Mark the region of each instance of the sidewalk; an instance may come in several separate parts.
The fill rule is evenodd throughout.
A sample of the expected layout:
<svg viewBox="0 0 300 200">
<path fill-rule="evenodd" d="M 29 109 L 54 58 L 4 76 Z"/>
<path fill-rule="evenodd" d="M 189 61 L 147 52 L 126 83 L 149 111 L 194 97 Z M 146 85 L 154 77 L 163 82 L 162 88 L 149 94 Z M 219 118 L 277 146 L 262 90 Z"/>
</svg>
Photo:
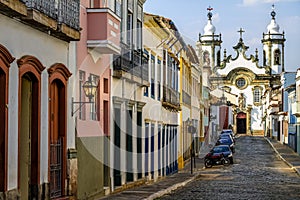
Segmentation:
<svg viewBox="0 0 300 200">
<path fill-rule="evenodd" d="M 196 159 L 196 168 L 193 169 L 193 174 L 191 174 L 191 169 L 190 162 L 181 170 L 177 173 L 164 177 L 156 182 L 155 182 L 137 187 L 131 189 L 125 190 L 121 192 L 116 194 L 112 194 L 101 198 L 99 199 L 109 199 L 113 200 L 117 199 L 122 200 L 129 199 L 133 199 L 137 200 L 140 199 L 144 199 L 151 200 L 162 196 L 171 192 L 172 191 L 184 186 L 195 179 L 200 176 L 200 172 L 204 167 L 204 163 L 203 159 L 197 158 Z"/>
<path fill-rule="evenodd" d="M 101 199 L 109 199 L 113 200 L 118 199 L 122 200 L 129 199 L 136 199 L 134 200 L 143 199 L 151 200 L 157 198 L 158 198 L 173 191 L 180 187 L 184 186 L 195 179 L 199 177 L 201 172 L 204 168 L 204 163 L 203 158 L 196 158 L 196 168 L 193 169 L 193 174 L 191 174 L 190 162 L 181 170 L 177 173 L 164 177 L 159 181 L 137 187 L 130 189 L 125 190 L 119 193 L 113 194 L 100 198 Z M 264 137 L 268 142 L 281 159 L 285 162 L 300 176 L 300 156 L 296 153 L 289 147 L 280 143 L 276 140 Z"/>
<path fill-rule="evenodd" d="M 265 138 L 269 143 L 272 147 L 278 156 L 291 168 L 300 176 L 300 155 L 295 152 L 288 146 L 284 144 L 282 144 L 278 141 L 277 140 L 265 137 Z"/>
</svg>

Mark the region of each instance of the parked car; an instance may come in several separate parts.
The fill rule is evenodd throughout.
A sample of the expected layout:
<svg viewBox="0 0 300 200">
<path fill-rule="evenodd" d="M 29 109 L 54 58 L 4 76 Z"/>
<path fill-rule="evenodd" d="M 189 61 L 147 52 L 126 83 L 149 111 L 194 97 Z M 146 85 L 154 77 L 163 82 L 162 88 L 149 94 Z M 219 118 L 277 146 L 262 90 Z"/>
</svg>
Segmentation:
<svg viewBox="0 0 300 200">
<path fill-rule="evenodd" d="M 230 134 L 235 141 L 235 136 L 232 129 L 223 129 L 221 133 L 221 135 L 224 134 Z"/>
<path fill-rule="evenodd" d="M 231 164 L 233 164 L 233 155 L 231 150 L 228 145 L 217 145 L 205 156 L 205 160 L 209 159 L 216 160 L 220 160 L 223 158 L 221 157 L 227 158 L 229 159 Z"/>
<path fill-rule="evenodd" d="M 228 145 L 233 153 L 235 152 L 235 149 L 234 142 L 230 136 L 226 136 L 228 137 L 219 138 L 217 142 L 216 141 L 216 145 Z"/>
<path fill-rule="evenodd" d="M 235 141 L 236 141 L 234 136 L 233 136 L 228 132 L 226 132 L 221 134 L 220 133 L 219 138 L 230 138 L 234 143 L 235 145 Z"/>
</svg>

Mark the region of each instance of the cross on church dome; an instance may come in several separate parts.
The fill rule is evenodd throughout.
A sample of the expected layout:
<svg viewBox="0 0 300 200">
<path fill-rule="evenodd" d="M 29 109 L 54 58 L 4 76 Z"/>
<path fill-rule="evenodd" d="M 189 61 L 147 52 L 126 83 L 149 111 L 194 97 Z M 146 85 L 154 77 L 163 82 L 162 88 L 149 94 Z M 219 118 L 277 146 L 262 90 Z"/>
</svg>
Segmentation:
<svg viewBox="0 0 300 200">
<path fill-rule="evenodd" d="M 242 40 L 242 34 L 245 32 L 241 27 L 239 31 L 236 31 L 240 33 L 240 39 L 242 42 L 243 38 Z"/>
<path fill-rule="evenodd" d="M 272 19 L 275 19 L 276 14 L 275 9 L 275 5 L 273 3 L 272 8 L 272 12 L 271 13 Z"/>
<path fill-rule="evenodd" d="M 213 9 L 210 5 L 207 9 L 209 11 L 207 15 L 209 20 L 211 20 L 212 16 L 213 16 L 211 12 Z"/>
</svg>

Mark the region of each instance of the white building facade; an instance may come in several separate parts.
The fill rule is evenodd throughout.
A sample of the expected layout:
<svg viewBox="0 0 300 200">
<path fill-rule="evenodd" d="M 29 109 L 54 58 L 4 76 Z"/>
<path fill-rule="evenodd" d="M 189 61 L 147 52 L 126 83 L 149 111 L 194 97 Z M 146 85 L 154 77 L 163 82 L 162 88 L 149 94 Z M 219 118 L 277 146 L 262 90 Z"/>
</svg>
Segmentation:
<svg viewBox="0 0 300 200">
<path fill-rule="evenodd" d="M 226 48 L 223 53 L 223 59 L 221 60 L 220 48 L 221 42 L 220 40 L 216 45 L 217 35 L 215 35 L 215 28 L 212 24 L 211 19 L 212 17 L 211 10 L 209 10 L 208 18 L 208 22 L 204 29 L 204 35 L 200 36 L 200 41 L 203 47 L 203 53 L 204 65 L 205 63 L 205 58 L 211 65 L 211 75 L 209 79 L 211 84 L 212 94 L 217 93 L 216 90 L 222 90 L 224 94 L 222 95 L 226 97 L 225 92 L 237 97 L 233 102 L 229 101 L 232 105 L 233 117 L 233 123 L 236 133 L 241 133 L 259 135 L 264 135 L 263 120 L 262 100 L 261 97 L 264 92 L 272 85 L 279 84 L 280 77 L 280 73 L 284 71 L 284 33 L 279 33 L 279 27 L 275 20 L 276 14 L 274 10 L 271 13 L 272 18 L 270 23 L 267 28 L 267 34 L 264 34 L 262 39 L 263 47 L 263 65 L 259 65 L 258 51 L 256 50 L 254 55 L 248 55 L 247 51 L 249 47 L 244 44 L 243 35 L 242 35 L 245 31 L 241 29 L 239 30 L 240 36 L 238 43 L 233 48 L 235 51 L 235 55 L 227 55 Z M 225 128 L 229 125 L 227 120 L 224 122 L 219 121 L 219 129 Z M 208 45 L 208 46 L 206 51 L 204 45 Z"/>
<path fill-rule="evenodd" d="M 0 42 L 1 54 L 0 58 L 1 96 L 1 134 L 1 158 L 0 199 L 47 199 L 57 197 L 74 196 L 69 189 L 73 190 L 77 186 L 71 184 L 76 178 L 72 172 L 77 169 L 76 157 L 68 153 L 75 149 L 75 141 L 74 124 L 71 114 L 71 100 L 74 79 L 71 75 L 75 72 L 76 67 L 75 50 L 75 43 L 70 41 L 79 39 L 79 2 L 72 1 L 73 9 L 68 11 L 73 13 L 73 22 L 68 21 L 59 21 L 57 11 L 48 9 L 66 5 L 60 5 L 56 2 L 50 3 L 48 8 L 43 4 L 38 7 L 31 1 L 11 1 L 7 3 L 7 10 L 0 13 L 0 25 L 5 28 L 1 29 Z M 68 13 L 60 12 L 66 20 Z M 15 20 L 21 16 L 23 20 Z M 33 13 L 37 18 L 32 17 Z"/>
</svg>

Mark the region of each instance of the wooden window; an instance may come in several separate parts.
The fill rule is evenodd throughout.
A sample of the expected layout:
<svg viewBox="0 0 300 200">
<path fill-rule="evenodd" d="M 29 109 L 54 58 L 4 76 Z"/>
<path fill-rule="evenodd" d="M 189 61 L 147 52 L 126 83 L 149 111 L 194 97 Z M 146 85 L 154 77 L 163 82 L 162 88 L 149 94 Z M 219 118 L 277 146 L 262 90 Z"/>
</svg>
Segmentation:
<svg viewBox="0 0 300 200">
<path fill-rule="evenodd" d="M 157 100 L 160 100 L 161 96 L 161 87 L 160 89 L 161 85 L 161 60 L 158 59 L 157 66 Z"/>
<path fill-rule="evenodd" d="M 91 104 L 90 109 L 90 118 L 91 120 L 95 120 L 99 121 L 97 113 L 99 113 L 100 108 L 99 99 L 99 76 L 92 74 L 90 74 L 91 79 L 94 83 L 94 84 L 98 85 L 98 87 L 96 91 L 96 93 L 94 97 L 94 102 L 95 103 Z"/>
<path fill-rule="evenodd" d="M 155 99 L 155 56 L 153 55 L 151 55 L 151 98 Z"/>
<path fill-rule="evenodd" d="M 107 78 L 104 78 L 103 81 L 104 82 L 103 85 L 104 89 L 103 87 L 104 90 L 104 93 L 107 93 L 105 94 L 109 93 L 109 83 Z"/>
<path fill-rule="evenodd" d="M 133 38 L 133 13 L 128 10 L 127 17 L 127 44 L 130 45 L 132 44 Z"/>
<path fill-rule="evenodd" d="M 121 0 L 116 0 L 115 5 L 115 13 L 120 17 L 121 17 L 122 11 L 122 4 Z"/>
<path fill-rule="evenodd" d="M 82 87 L 86 79 L 86 75 L 85 72 L 80 70 L 79 73 L 79 102 L 85 102 L 85 94 Z M 86 119 L 86 115 L 85 108 L 86 108 L 85 103 L 84 106 L 83 104 L 79 110 L 79 119 L 84 120 Z"/>
<path fill-rule="evenodd" d="M 108 135 L 109 131 L 109 102 L 104 100 L 103 103 L 103 130 L 105 135 Z"/>
</svg>

